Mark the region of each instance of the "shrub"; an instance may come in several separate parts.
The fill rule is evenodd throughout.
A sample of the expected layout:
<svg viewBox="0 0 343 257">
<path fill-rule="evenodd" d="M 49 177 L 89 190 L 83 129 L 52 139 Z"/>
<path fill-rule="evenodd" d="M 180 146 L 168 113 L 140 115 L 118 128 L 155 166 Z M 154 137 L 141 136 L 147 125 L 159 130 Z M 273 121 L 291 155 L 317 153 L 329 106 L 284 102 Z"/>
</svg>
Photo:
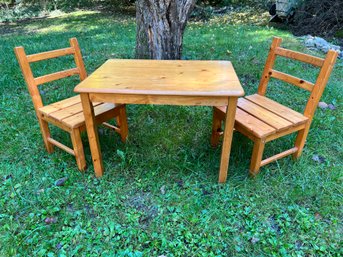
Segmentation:
<svg viewBox="0 0 343 257">
<path fill-rule="evenodd" d="M 330 37 L 335 35 L 339 30 L 342 30 L 343 18 L 343 1 L 339 0 L 305 0 L 300 6 L 298 10 L 296 11 L 291 29 L 295 35 L 304 35 L 309 34 L 313 35 Z"/>
</svg>

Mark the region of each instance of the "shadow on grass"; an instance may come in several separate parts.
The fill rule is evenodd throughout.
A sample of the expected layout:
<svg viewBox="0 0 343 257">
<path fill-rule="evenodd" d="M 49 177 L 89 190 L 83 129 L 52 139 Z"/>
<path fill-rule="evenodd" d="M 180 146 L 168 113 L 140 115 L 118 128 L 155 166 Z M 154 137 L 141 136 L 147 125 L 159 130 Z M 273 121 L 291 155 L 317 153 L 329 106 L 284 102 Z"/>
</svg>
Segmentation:
<svg viewBox="0 0 343 257">
<path fill-rule="evenodd" d="M 64 32 L 80 31 L 89 30 L 89 29 L 94 30 L 103 26 L 111 25 L 111 23 L 119 23 L 123 25 L 133 22 L 133 16 L 113 14 L 107 12 L 93 11 L 79 11 L 77 12 L 68 13 L 55 17 L 49 17 L 33 18 L 21 20 L 16 22 L 6 23 L 0 23 L 0 34 L 5 36 L 10 34 L 25 35 L 39 33 Z"/>
</svg>

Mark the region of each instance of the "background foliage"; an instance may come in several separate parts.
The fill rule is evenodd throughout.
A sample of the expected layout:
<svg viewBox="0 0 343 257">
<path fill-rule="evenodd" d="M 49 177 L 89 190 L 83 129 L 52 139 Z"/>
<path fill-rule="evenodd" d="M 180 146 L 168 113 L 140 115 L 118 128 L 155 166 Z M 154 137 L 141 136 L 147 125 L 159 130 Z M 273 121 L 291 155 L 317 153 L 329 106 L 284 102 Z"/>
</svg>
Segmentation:
<svg viewBox="0 0 343 257">
<path fill-rule="evenodd" d="M 22 0 L 19 4 L 26 5 L 34 5 L 38 6 L 43 10 L 55 10 L 57 9 L 68 10 L 76 8 L 80 8 L 93 7 L 101 5 L 114 8 L 123 7 L 127 6 L 134 5 L 135 0 L 85 0 L 81 1 L 77 0 Z M 267 4 L 268 0 L 261 0 L 263 1 L 255 0 L 198 0 L 197 4 L 201 5 L 210 6 L 216 6 L 239 5 L 264 6 Z M 17 4 L 15 0 L 0 0 L 0 4 L 3 2 L 4 6 L 11 7 L 15 6 Z"/>
<path fill-rule="evenodd" d="M 304 0 L 295 13 L 293 23 L 291 26 L 293 32 L 297 35 L 304 35 L 308 34 L 322 36 L 330 37 L 335 36 L 343 38 L 343 1 L 339 0 Z"/>
</svg>

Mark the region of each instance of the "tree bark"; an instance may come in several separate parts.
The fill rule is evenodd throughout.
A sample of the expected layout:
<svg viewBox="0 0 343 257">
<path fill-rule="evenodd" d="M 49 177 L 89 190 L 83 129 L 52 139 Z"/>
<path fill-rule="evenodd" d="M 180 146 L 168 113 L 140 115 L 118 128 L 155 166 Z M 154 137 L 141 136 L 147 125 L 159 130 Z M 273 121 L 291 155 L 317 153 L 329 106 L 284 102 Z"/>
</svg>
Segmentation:
<svg viewBox="0 0 343 257">
<path fill-rule="evenodd" d="M 136 0 L 136 21 L 137 25 L 136 38 L 136 58 L 143 59 L 180 59 L 182 51 L 182 40 L 188 17 L 195 4 L 196 0 Z"/>
</svg>

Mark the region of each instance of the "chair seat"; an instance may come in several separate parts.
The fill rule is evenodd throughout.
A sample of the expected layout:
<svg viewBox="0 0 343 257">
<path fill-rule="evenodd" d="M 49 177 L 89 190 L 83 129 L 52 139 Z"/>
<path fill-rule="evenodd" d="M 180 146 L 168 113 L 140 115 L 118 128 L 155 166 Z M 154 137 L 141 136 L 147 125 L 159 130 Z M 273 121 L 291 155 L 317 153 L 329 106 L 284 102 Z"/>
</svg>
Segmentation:
<svg viewBox="0 0 343 257">
<path fill-rule="evenodd" d="M 85 122 L 80 96 L 77 95 L 52 104 L 44 106 L 38 109 L 43 118 L 55 120 L 57 122 L 61 123 L 69 128 L 75 128 L 83 126 Z M 110 103 L 93 102 L 95 116 L 97 116 L 107 112 L 115 108 L 117 105 Z"/>
<path fill-rule="evenodd" d="M 308 118 L 301 114 L 266 97 L 256 94 L 241 98 L 238 99 L 237 108 L 235 119 L 235 127 L 240 127 L 252 133 L 255 137 L 264 138 L 268 136 L 305 123 L 308 121 Z M 226 112 L 226 107 L 215 107 L 224 113 Z"/>
</svg>

